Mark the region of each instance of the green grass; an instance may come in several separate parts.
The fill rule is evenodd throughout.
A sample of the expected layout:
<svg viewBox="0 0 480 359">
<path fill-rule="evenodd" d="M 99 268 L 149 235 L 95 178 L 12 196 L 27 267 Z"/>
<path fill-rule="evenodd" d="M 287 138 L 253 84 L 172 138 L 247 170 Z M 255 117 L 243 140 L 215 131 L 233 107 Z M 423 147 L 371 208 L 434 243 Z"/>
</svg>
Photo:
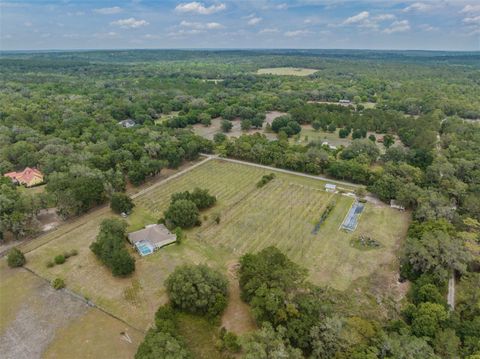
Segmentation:
<svg viewBox="0 0 480 359">
<path fill-rule="evenodd" d="M 178 313 L 178 319 L 180 332 L 186 342 L 187 347 L 192 353 L 194 358 L 203 359 L 210 359 L 223 358 L 222 354 L 216 349 L 215 345 L 218 338 L 218 327 L 202 317 L 192 315 L 184 313 Z"/>
<path fill-rule="evenodd" d="M 290 140 L 291 143 L 304 144 L 314 141 L 326 142 L 330 145 L 338 147 L 342 145 L 346 147 L 351 143 L 351 138 L 343 138 L 343 139 L 338 136 L 338 129 L 333 132 L 328 132 L 321 130 L 317 131 L 313 129 L 310 125 L 304 125 L 299 135 L 293 136 Z"/>
<path fill-rule="evenodd" d="M 44 282 L 39 278 L 21 268 L 11 269 L 7 266 L 5 258 L 0 263 L 0 336 L 15 318 L 22 304 L 23 300 L 35 294 L 35 289 L 42 285 Z"/>
<path fill-rule="evenodd" d="M 257 70 L 257 74 L 269 74 L 276 75 L 301 76 L 308 76 L 320 70 L 316 69 L 300 68 L 290 67 L 279 67 L 275 68 L 264 68 Z"/>
<path fill-rule="evenodd" d="M 176 266 L 186 263 L 205 263 L 226 273 L 228 264 L 247 251 L 257 251 L 269 245 L 275 245 L 284 251 L 289 257 L 309 269 L 313 283 L 330 285 L 338 289 L 344 289 L 360 278 L 374 274 L 379 270 L 394 270 L 383 266 L 395 262 L 395 253 L 408 225 L 408 214 L 395 211 L 387 207 L 375 207 L 368 204 L 356 232 L 350 234 L 338 230 L 352 202 L 351 198 L 337 195 L 337 205 L 315 236 L 311 232 L 333 195 L 323 191 L 324 182 L 287 174 L 278 173 L 275 179 L 259 190 L 256 185 L 260 178 L 271 171 L 245 165 L 216 160 L 212 160 L 171 181 L 159 185 L 136 199 L 133 213 L 125 219 L 129 224 L 129 230 L 136 230 L 150 223 L 156 223 L 169 205 L 171 194 L 180 191 L 191 190 L 196 187 L 207 188 L 217 197 L 217 203 L 212 209 L 202 212 L 202 226 L 185 231 L 188 238 L 180 245 L 168 246 L 149 256 L 142 258 L 132 251 L 137 260 L 135 273 L 129 278 L 115 278 L 107 268 L 100 263 L 89 249 L 90 243 L 95 240 L 101 220 L 115 215 L 106 207 L 86 215 L 26 245 L 27 253 L 27 267 L 49 280 L 58 277 L 64 278 L 67 288 L 93 300 L 96 304 L 144 331 L 151 325 L 155 311 L 168 300 L 163 283 Z M 375 251 L 360 251 L 350 246 L 350 238 L 364 232 L 382 243 L 382 248 Z M 70 258 L 63 265 L 47 268 L 45 263 L 57 254 L 74 248 L 80 251 L 78 255 Z M 213 223 L 213 213 L 221 213 L 220 225 Z"/>
<path fill-rule="evenodd" d="M 168 120 L 173 118 L 178 117 L 178 111 L 172 111 L 171 113 L 167 114 L 161 114 L 159 118 L 155 120 L 155 124 L 160 124 Z"/>
<path fill-rule="evenodd" d="M 95 309 L 90 309 L 86 314 L 76 319 L 67 326 L 59 330 L 42 357 L 46 359 L 63 358 L 109 358 L 128 359 L 133 358 L 144 336 L 142 333 L 133 330 L 123 323 Z M 126 341 L 121 333 L 126 333 L 133 343 Z"/>
</svg>

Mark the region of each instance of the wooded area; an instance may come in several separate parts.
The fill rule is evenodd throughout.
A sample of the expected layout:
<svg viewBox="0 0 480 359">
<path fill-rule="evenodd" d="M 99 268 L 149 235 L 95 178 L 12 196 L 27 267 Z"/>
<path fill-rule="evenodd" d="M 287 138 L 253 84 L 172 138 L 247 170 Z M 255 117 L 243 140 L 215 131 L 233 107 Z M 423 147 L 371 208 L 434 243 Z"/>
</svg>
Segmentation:
<svg viewBox="0 0 480 359">
<path fill-rule="evenodd" d="M 478 358 L 480 354 L 480 59 L 479 53 L 315 50 L 227 51 L 128 50 L 75 52 L 3 53 L 0 59 L 0 240 L 7 242 L 29 237 L 40 233 L 38 214 L 44 209 L 55 207 L 63 219 L 75 217 L 111 200 L 118 201 L 121 192 L 140 185 L 166 168 L 177 168 L 186 161 L 196 160 L 203 152 L 311 174 L 324 175 L 361 184 L 386 204 L 392 200 L 411 212 L 413 220 L 401 252 L 400 280 L 412 282 L 402 310 L 393 310 L 381 321 L 342 309 L 344 293 L 308 284 L 306 271 L 275 248 L 241 257 L 240 279 L 242 298 L 250 305 L 260 329 L 241 343 L 246 358 L 263 357 L 278 358 L 282 352 L 293 358 Z M 188 228 L 199 223 L 199 209 L 212 207 L 216 199 L 199 190 L 178 194 L 164 218 L 175 226 Z M 136 268 L 119 239 L 104 231 L 92 249 L 116 275 L 126 275 Z M 174 328 L 158 329 L 158 322 L 138 351 L 137 358 L 154 358 L 155 345 L 174 345 L 179 358 L 188 357 Z M 332 148 L 316 139 L 303 145 L 293 140 L 305 125 L 352 140 L 349 145 Z M 201 271 L 203 276 L 221 282 L 221 305 L 217 308 L 187 308 L 190 303 L 177 300 L 173 304 L 185 311 L 218 314 L 225 308 L 226 285 L 223 278 L 203 267 L 178 269 L 179 281 L 186 271 Z M 46 184 L 42 192 L 16 185 L 3 174 L 22 170 L 27 166 L 41 170 Z M 235 138 L 217 133 L 212 141 L 194 133 L 192 125 L 210 126 L 217 117 L 223 119 L 222 132 L 229 133 L 232 124 L 240 121 L 243 134 Z M 259 68 L 300 67 L 319 70 L 307 76 L 256 74 Z M 455 312 L 445 302 L 448 279 L 454 274 L 461 282 Z M 286 112 L 262 128 L 268 111 Z M 108 246 L 117 248 L 121 256 L 115 260 L 108 257 Z M 177 290 L 171 281 L 166 284 L 173 299 Z M 202 207 L 194 201 L 197 194 L 209 203 Z M 128 271 L 116 268 L 119 261 L 128 262 Z M 193 212 L 190 221 L 181 221 L 184 212 Z M 20 254 L 12 252 L 12 264 L 19 263 Z M 173 324 L 175 314 L 159 311 L 158 317 L 169 314 Z M 230 338 L 233 353 L 240 342 Z M 376 104 L 369 109 L 364 103 Z"/>
</svg>

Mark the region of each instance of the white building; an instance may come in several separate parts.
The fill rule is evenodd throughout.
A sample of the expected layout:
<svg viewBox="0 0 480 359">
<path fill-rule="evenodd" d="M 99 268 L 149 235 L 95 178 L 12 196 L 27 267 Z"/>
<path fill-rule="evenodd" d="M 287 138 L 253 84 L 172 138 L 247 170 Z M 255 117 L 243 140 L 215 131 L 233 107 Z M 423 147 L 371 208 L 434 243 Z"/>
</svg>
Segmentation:
<svg viewBox="0 0 480 359">
<path fill-rule="evenodd" d="M 335 192 L 336 190 L 336 185 L 328 183 L 326 184 L 325 185 L 325 190 L 328 192 Z"/>
</svg>

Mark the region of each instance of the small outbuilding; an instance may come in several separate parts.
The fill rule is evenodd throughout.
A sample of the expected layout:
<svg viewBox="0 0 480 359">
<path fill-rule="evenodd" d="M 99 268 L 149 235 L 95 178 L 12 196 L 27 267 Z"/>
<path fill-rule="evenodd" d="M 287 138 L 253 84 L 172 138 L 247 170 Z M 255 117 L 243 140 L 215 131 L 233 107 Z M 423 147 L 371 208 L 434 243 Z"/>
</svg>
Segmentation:
<svg viewBox="0 0 480 359">
<path fill-rule="evenodd" d="M 326 184 L 325 185 L 325 190 L 328 192 L 335 192 L 336 190 L 336 186 L 337 185 L 328 183 Z"/>
<path fill-rule="evenodd" d="M 135 247 L 141 256 L 145 256 L 150 254 L 164 246 L 176 242 L 176 235 L 172 233 L 162 224 L 150 224 L 152 225 L 147 225 L 144 229 L 130 233 L 128 235 L 128 239 L 131 244 Z"/>
<path fill-rule="evenodd" d="M 338 147 L 329 144 L 328 141 L 324 141 L 323 143 L 322 141 L 322 146 L 326 146 L 331 150 L 336 150 L 337 148 Z"/>
<path fill-rule="evenodd" d="M 396 201 L 392 199 L 390 202 L 390 207 L 396 209 L 401 210 L 399 211 L 404 211 L 405 209 L 405 207 L 401 205 Z"/>
<path fill-rule="evenodd" d="M 347 99 L 343 99 L 339 100 L 339 103 L 343 105 L 347 105 L 351 104 L 351 101 Z"/>
<path fill-rule="evenodd" d="M 118 123 L 118 124 L 125 128 L 130 128 L 135 126 L 136 124 L 134 120 L 130 119 L 125 119 L 127 120 L 123 120 L 119 122 Z"/>
</svg>

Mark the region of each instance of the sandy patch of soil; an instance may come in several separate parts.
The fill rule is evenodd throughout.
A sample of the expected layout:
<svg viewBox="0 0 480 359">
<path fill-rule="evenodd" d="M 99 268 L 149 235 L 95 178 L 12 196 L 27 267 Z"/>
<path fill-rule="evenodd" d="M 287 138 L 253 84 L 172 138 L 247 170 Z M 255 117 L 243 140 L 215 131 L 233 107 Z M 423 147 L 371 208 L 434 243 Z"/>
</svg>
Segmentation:
<svg viewBox="0 0 480 359">
<path fill-rule="evenodd" d="M 71 321 L 84 314 L 89 308 L 84 302 L 74 298 L 63 290 L 57 291 L 50 287 L 48 283 L 42 282 L 22 304 L 15 317 L 0 337 L 0 346 L 2 349 L 2 357 L 5 359 L 16 359 L 23 358 L 28 359 L 41 358 L 43 353 L 55 336 L 56 331 L 60 328 L 67 326 Z"/>
<path fill-rule="evenodd" d="M 229 290 L 229 303 L 222 317 L 222 326 L 226 328 L 227 330 L 239 335 L 252 331 L 256 329 L 256 325 L 250 310 L 250 307 L 240 299 L 240 290 L 237 275 L 239 263 L 237 261 L 229 263 L 228 268 Z"/>
</svg>

